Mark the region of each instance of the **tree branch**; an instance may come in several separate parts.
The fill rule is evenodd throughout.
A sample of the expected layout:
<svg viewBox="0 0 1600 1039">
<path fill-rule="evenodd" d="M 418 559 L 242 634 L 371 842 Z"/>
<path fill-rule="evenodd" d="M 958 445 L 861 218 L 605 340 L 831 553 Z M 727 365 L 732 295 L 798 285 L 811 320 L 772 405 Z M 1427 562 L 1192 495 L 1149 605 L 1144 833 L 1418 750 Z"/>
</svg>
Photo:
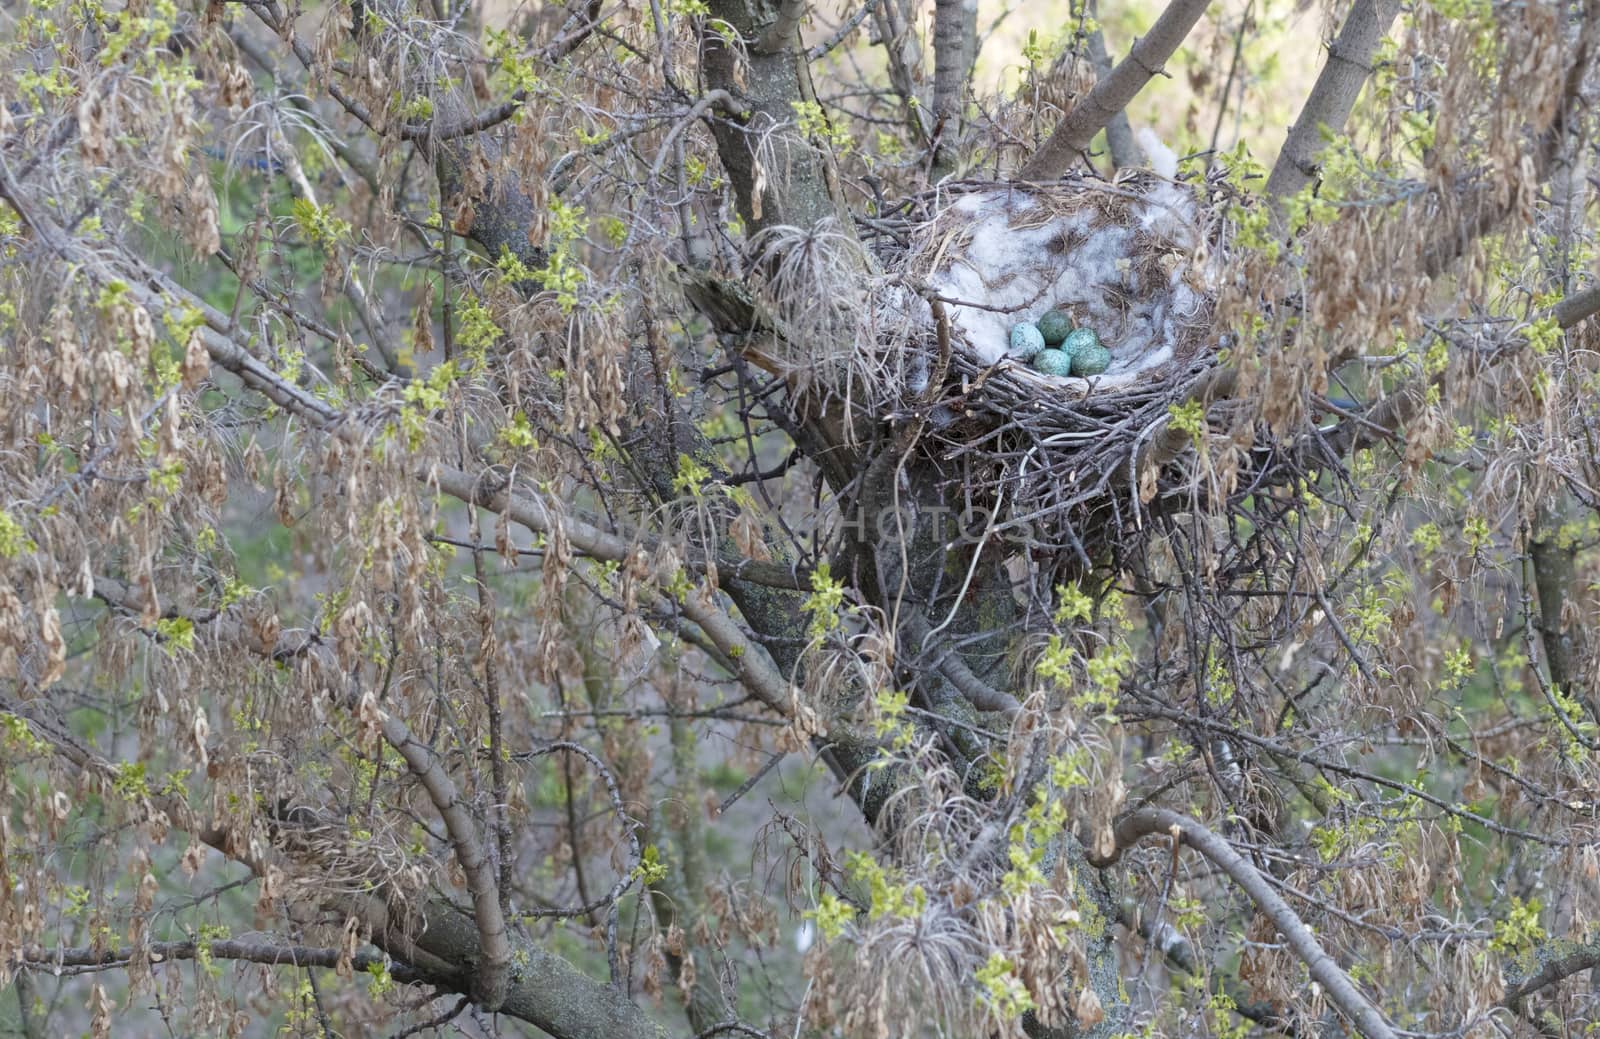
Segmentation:
<svg viewBox="0 0 1600 1039">
<path fill-rule="evenodd" d="M 474 910 L 470 936 L 443 927 L 440 917 L 456 918 L 453 908 L 428 914 L 415 945 L 420 948 L 440 947 L 452 955 L 441 954 L 484 1006 L 525 1018 L 558 1035 L 606 1036 L 638 1034 L 637 1022 L 619 1030 L 561 1031 L 528 1016 L 552 1010 L 546 998 L 507 978 L 513 952 L 488 857 L 470 814 L 457 798 L 453 783 L 428 748 L 415 740 L 403 722 L 386 714 L 379 723 L 383 736 L 405 758 L 443 818 L 473 898 Z M 197 330 L 213 362 L 237 375 L 248 386 L 315 427 L 337 436 L 358 436 L 345 416 L 276 374 L 229 337 L 228 319 L 151 269 L 128 286 L 131 296 L 157 316 L 170 310 L 164 291 L 199 308 L 207 321 Z M 684 595 L 680 607 L 737 666 L 736 676 L 762 700 L 782 714 L 790 709 L 789 686 L 760 649 L 716 603 L 713 593 L 695 588 Z M 550 533 L 557 529 L 556 513 L 541 500 L 507 495 L 503 490 L 487 493 L 481 481 L 461 470 L 418 472 L 418 481 L 470 502 L 501 511 L 533 530 Z M 45 246 L 68 262 L 82 258 L 90 270 L 104 275 L 105 261 L 80 255 L 85 248 L 39 211 L 0 166 L 0 193 Z M 624 539 L 575 521 L 563 521 L 560 528 L 579 550 L 602 559 L 625 559 L 635 548 Z M 557 956 L 523 948 L 524 956 L 543 957 L 550 969 L 570 972 L 574 984 L 596 984 Z M 395 942 L 409 942 L 413 930 L 390 923 L 387 906 L 380 910 Z M 608 1009 L 603 1016 L 614 1024 L 638 1010 L 624 1000 L 628 1009 Z M 656 575 L 665 588 L 679 575 L 662 564 Z M 368 920 L 380 908 L 365 904 L 355 908 Z M 227 852 L 225 838 L 217 835 L 215 845 Z"/>
<path fill-rule="evenodd" d="M 1522 1012 L 1524 1000 L 1535 992 L 1556 984 L 1574 974 L 1600 967 L 1600 942 L 1593 942 L 1571 949 L 1559 956 L 1550 955 L 1541 950 L 1540 958 L 1544 961 L 1540 970 L 1507 989 L 1499 1004 L 1517 1014 Z"/>
<path fill-rule="evenodd" d="M 967 78 L 972 62 L 966 45 L 977 16 L 977 0 L 936 0 L 933 31 L 934 61 L 935 65 L 933 104 L 933 165 L 935 182 L 954 171 L 958 163 L 957 146 L 961 135 L 962 112 L 967 86 Z"/>
<path fill-rule="evenodd" d="M 1341 132 L 1371 71 L 1370 59 L 1378 43 L 1399 12 L 1400 0 L 1356 0 L 1337 38 L 1329 50 L 1328 59 L 1290 131 L 1264 189 L 1269 198 L 1277 200 L 1299 192 L 1315 175 L 1315 157 L 1324 144 L 1323 127 L 1336 133 Z"/>
<path fill-rule="evenodd" d="M 1232 879 L 1273 923 L 1335 1005 L 1367 1039 L 1398 1039 L 1391 1026 L 1317 941 L 1310 930 L 1270 884 L 1221 837 L 1193 819 L 1167 809 L 1143 808 L 1122 817 L 1115 826 L 1116 849 L 1104 859 L 1091 858 L 1091 864 L 1103 869 L 1115 863 L 1126 849 L 1148 835 L 1163 833 L 1194 848 Z"/>
<path fill-rule="evenodd" d="M 501 907 L 496 877 L 482 835 L 469 811 L 459 798 L 455 786 L 427 745 L 415 740 L 403 720 L 383 711 L 379 727 L 386 741 L 401 755 L 442 817 L 472 899 L 480 951 L 477 970 L 473 973 L 471 995 L 483 1009 L 492 1012 L 500 1009 L 506 999 L 512 951 Z"/>
<path fill-rule="evenodd" d="M 906 610 L 903 621 L 909 644 L 906 648 L 908 657 L 921 661 L 924 653 L 931 653 L 932 659 L 929 666 L 938 670 L 976 710 L 1002 712 L 1009 720 L 1021 710 L 1021 705 L 1015 696 L 1005 691 L 993 688 L 977 676 L 948 645 L 941 645 L 930 650 L 927 644 L 933 630 L 925 618 L 915 610 Z"/>
<path fill-rule="evenodd" d="M 871 15 L 881 0 L 867 0 L 855 13 L 843 21 L 829 37 L 806 52 L 807 59 L 814 62 L 828 54 L 854 32 L 867 17 Z"/>
<path fill-rule="evenodd" d="M 759 53 L 768 54 L 776 53 L 789 48 L 793 45 L 801 21 L 806 11 L 806 0 L 782 0 L 778 12 L 777 19 L 762 34 L 755 44 L 754 50 Z"/>
<path fill-rule="evenodd" d="M 1600 284 L 1565 298 L 1554 309 L 1553 314 L 1563 329 L 1568 329 L 1590 316 L 1600 311 Z"/>
<path fill-rule="evenodd" d="M 1125 107 L 1109 119 L 1105 127 L 1107 146 L 1113 167 L 1119 169 L 1139 167 L 1143 162 L 1143 155 L 1134 137 Z M 1095 30 L 1087 36 L 1085 43 L 1087 52 L 1098 81 L 1110 76 L 1113 68 L 1106 44 L 1103 29 L 1097 24 Z M 1098 20 L 1098 3 L 1092 9 Z"/>
<path fill-rule="evenodd" d="M 1527 552 L 1532 569 L 1539 608 L 1535 624 L 1544 652 L 1551 687 L 1565 695 L 1572 693 L 1572 639 L 1564 631 L 1564 616 L 1569 590 L 1576 587 L 1575 563 L 1578 547 L 1562 544 L 1559 534 L 1561 524 L 1559 514 L 1544 503 L 1536 508 L 1531 532 L 1526 532 Z M 1527 600 L 1529 592 L 1524 586 L 1523 597 Z"/>
<path fill-rule="evenodd" d="M 1051 180 L 1064 174 L 1097 133 L 1125 108 L 1182 43 L 1208 6 L 1207 0 L 1172 0 L 1149 32 L 1133 44 L 1127 57 L 1092 89 L 1088 96 L 1065 117 L 1049 138 L 1019 170 L 1018 179 L 1028 181 Z"/>
<path fill-rule="evenodd" d="M 92 970 L 126 967 L 135 953 L 153 962 L 192 960 L 203 954 L 216 960 L 231 960 L 300 968 L 313 967 L 336 969 L 342 962 L 359 972 L 383 966 L 396 981 L 406 984 L 426 979 L 408 964 L 395 962 L 380 954 L 360 951 L 346 960 L 342 949 L 285 944 L 274 941 L 255 941 L 218 939 L 207 941 L 170 941 L 152 942 L 137 949 L 99 950 L 87 947 L 49 948 L 33 944 L 22 949 L 12 966 L 24 965 L 49 973 L 72 973 L 69 969 Z"/>
</svg>

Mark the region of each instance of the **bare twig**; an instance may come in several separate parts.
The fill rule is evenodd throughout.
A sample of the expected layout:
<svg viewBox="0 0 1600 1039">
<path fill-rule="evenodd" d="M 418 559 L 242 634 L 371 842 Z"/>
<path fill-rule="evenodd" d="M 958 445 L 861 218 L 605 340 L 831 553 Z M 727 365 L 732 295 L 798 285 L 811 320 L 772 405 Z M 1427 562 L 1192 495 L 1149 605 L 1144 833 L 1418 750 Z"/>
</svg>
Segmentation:
<svg viewBox="0 0 1600 1039">
<path fill-rule="evenodd" d="M 787 755 L 787 751 L 779 751 L 771 755 L 767 761 L 719 805 L 716 812 L 718 816 L 722 815 L 776 767 L 780 764 Z"/>
<path fill-rule="evenodd" d="M 844 21 L 827 39 L 811 48 L 806 54 L 808 61 L 815 61 L 829 53 L 855 31 L 866 18 L 872 14 L 880 0 L 868 0 L 849 18 Z"/>
<path fill-rule="evenodd" d="M 463 996 L 450 1008 L 429 1019 L 417 1023 L 394 1034 L 390 1039 L 407 1039 L 411 1036 L 420 1034 L 425 1031 L 436 1031 L 462 1014 L 471 1004 L 470 997 Z"/>
</svg>

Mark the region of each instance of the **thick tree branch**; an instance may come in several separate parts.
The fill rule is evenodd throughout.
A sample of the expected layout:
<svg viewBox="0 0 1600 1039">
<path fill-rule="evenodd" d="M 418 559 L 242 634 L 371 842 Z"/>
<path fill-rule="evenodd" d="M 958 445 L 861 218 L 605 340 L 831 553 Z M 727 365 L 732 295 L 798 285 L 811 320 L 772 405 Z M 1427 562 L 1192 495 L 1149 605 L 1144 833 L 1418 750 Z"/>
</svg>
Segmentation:
<svg viewBox="0 0 1600 1039">
<path fill-rule="evenodd" d="M 804 56 L 795 46 L 768 52 L 752 49 L 745 61 L 723 33 L 722 26 L 732 26 L 746 41 L 761 34 L 754 12 L 760 5 L 737 0 L 716 0 L 701 38 L 701 61 L 708 86 L 739 99 L 744 118 L 717 119 L 712 125 L 718 153 L 738 201 L 739 211 L 753 232 L 784 224 L 807 228 L 839 215 L 823 153 L 800 135 L 795 125 L 795 106 L 810 102 L 801 80 L 809 75 Z"/>
<path fill-rule="evenodd" d="M 434 805 L 445 825 L 472 899 L 480 953 L 472 980 L 472 998 L 484 1009 L 492 1012 L 500 1009 L 506 998 L 512 950 L 501 906 L 496 876 L 482 833 L 433 751 L 413 737 L 408 727 L 398 717 L 383 711 L 379 727 L 386 741 L 402 756 Z"/>
<path fill-rule="evenodd" d="M 759 53 L 772 54 L 792 47 L 795 43 L 799 26 L 806 12 L 806 0 L 782 0 L 779 6 L 776 20 L 765 30 L 757 41 L 754 49 Z"/>
<path fill-rule="evenodd" d="M 617 987 L 590 977 L 565 959 L 523 939 L 513 939 L 513 956 L 518 966 L 499 1012 L 532 1024 L 559 1039 L 666 1039 L 668 1033 Z M 372 927 L 374 943 L 400 956 L 400 950 L 413 950 L 413 955 L 401 957 L 424 970 L 435 983 L 443 983 L 457 991 L 471 991 L 472 967 L 482 955 L 474 923 L 454 908 L 439 902 L 428 903 L 421 920 L 398 919 L 380 899 L 364 899 L 362 921 Z M 426 965 L 431 961 L 447 970 L 437 976 Z"/>
<path fill-rule="evenodd" d="M 1600 941 L 1587 944 L 1569 948 L 1557 955 L 1541 949 L 1537 955 L 1543 965 L 1537 972 L 1508 987 L 1498 1005 L 1520 1014 L 1527 997 L 1582 971 L 1600 968 Z"/>
<path fill-rule="evenodd" d="M 1581 321 L 1600 311 L 1600 284 L 1565 298 L 1554 308 L 1553 315 L 1563 329 L 1570 329 Z"/>
<path fill-rule="evenodd" d="M 1117 917 L 1122 924 L 1138 934 L 1152 948 L 1159 952 L 1168 966 L 1187 974 L 1202 977 L 1203 964 L 1198 960 L 1192 943 L 1171 924 L 1131 911 L 1125 903 Z M 1254 1003 L 1247 998 L 1234 980 L 1213 973 L 1208 977 L 1212 992 L 1226 994 L 1232 1000 L 1234 1013 L 1267 1029 L 1295 1039 L 1297 1034 L 1290 1023 L 1268 1003 Z"/>
<path fill-rule="evenodd" d="M 1572 639 L 1565 631 L 1564 615 L 1570 589 L 1576 588 L 1576 566 L 1577 546 L 1560 542 L 1560 516 L 1547 505 L 1540 505 L 1537 509 L 1527 548 L 1539 605 L 1536 626 L 1544 652 L 1551 687 L 1564 695 L 1572 693 Z"/>
<path fill-rule="evenodd" d="M 1090 861 L 1101 869 L 1114 864 L 1126 849 L 1148 835 L 1163 833 L 1196 849 L 1239 886 L 1271 921 L 1327 994 L 1330 1002 L 1346 1016 L 1367 1039 L 1398 1039 L 1392 1027 L 1318 942 L 1312 932 L 1262 875 L 1236 852 L 1226 840 L 1193 819 L 1168 809 L 1142 808 L 1122 817 L 1115 826 L 1116 849 L 1104 859 Z"/>
<path fill-rule="evenodd" d="M 963 109 L 972 59 L 966 43 L 972 38 L 977 14 L 977 0 L 935 0 L 933 43 L 935 68 L 933 103 L 934 124 L 933 135 L 933 178 L 936 182 L 955 170 L 959 162 L 958 147 L 961 135 Z"/>
<path fill-rule="evenodd" d="M 1264 188 L 1268 197 L 1277 200 L 1298 192 L 1315 175 L 1315 157 L 1324 144 L 1323 131 L 1341 132 L 1371 71 L 1370 62 L 1378 43 L 1398 13 L 1400 0 L 1357 0 L 1329 51 L 1329 58 L 1292 127 Z"/>
<path fill-rule="evenodd" d="M 1117 114 L 1125 108 L 1182 43 L 1207 8 L 1207 0 L 1172 0 L 1149 32 L 1134 43 L 1128 56 L 1106 77 L 1099 81 L 1084 100 L 1065 116 L 1052 134 L 1019 171 L 1018 180 L 1043 181 L 1061 176 L 1101 129 Z"/>
<path fill-rule="evenodd" d="M 1013 717 L 1021 710 L 1021 705 L 1015 696 L 1008 692 L 994 688 L 975 675 L 955 651 L 946 643 L 929 646 L 933 633 L 929 622 L 914 610 L 906 610 L 903 622 L 908 644 L 902 648 L 907 658 L 920 662 L 927 661 L 927 666 L 938 670 L 976 710 L 1003 713 L 1008 719 Z"/>
</svg>

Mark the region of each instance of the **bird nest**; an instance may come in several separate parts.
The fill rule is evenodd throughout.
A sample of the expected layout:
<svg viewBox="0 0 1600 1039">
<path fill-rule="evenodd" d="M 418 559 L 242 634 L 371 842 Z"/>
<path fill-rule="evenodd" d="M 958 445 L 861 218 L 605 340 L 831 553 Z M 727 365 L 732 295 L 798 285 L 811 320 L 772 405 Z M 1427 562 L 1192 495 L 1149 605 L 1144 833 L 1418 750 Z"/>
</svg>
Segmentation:
<svg viewBox="0 0 1600 1039">
<path fill-rule="evenodd" d="M 916 197 L 888 214 L 875 244 L 881 265 L 897 274 L 874 307 L 878 346 L 898 356 L 898 411 L 923 415 L 932 457 L 990 510 L 994 534 L 1022 534 L 1037 548 L 1071 549 L 1087 563 L 1082 528 L 1088 516 L 1138 521 L 1138 484 L 1137 462 L 1168 423 L 1171 405 L 1188 400 L 1213 366 L 1220 341 L 1212 333 L 1212 315 L 1223 255 L 1220 215 L 1189 186 L 1140 170 L 1110 182 L 1083 176 L 1045 185 L 966 184 Z M 1054 309 L 1066 312 L 1076 326 L 1093 329 L 1112 357 L 1104 373 L 1084 378 L 1044 374 L 1011 351 L 1010 328 Z"/>
</svg>

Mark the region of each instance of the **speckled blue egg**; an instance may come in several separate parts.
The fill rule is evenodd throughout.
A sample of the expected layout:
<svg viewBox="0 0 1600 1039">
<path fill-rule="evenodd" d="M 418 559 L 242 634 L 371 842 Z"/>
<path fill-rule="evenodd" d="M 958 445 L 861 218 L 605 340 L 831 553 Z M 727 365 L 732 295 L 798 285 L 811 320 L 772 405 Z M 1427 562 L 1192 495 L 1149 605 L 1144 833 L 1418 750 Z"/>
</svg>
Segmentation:
<svg viewBox="0 0 1600 1039">
<path fill-rule="evenodd" d="M 1041 351 L 1045 349 L 1045 341 L 1037 326 L 1029 322 L 1021 322 L 1012 326 L 1009 333 L 1011 354 L 1024 360 L 1032 359 Z"/>
<path fill-rule="evenodd" d="M 1073 355 L 1087 348 L 1097 348 L 1101 346 L 1098 336 L 1091 328 L 1082 327 L 1073 331 L 1065 337 L 1061 345 L 1061 349 Z"/>
<path fill-rule="evenodd" d="M 1073 323 L 1067 314 L 1059 310 L 1051 310 L 1042 315 L 1036 323 L 1046 346 L 1059 346 L 1073 330 Z"/>
<path fill-rule="evenodd" d="M 1073 366 L 1073 357 L 1061 349 L 1047 348 L 1040 351 L 1033 359 L 1033 365 L 1039 371 L 1045 374 L 1056 376 L 1067 376 L 1071 374 Z"/>
<path fill-rule="evenodd" d="M 1096 344 L 1083 346 L 1073 353 L 1071 366 L 1073 375 L 1083 377 L 1098 375 L 1107 371 L 1111 358 L 1110 351 L 1102 345 Z"/>
</svg>

